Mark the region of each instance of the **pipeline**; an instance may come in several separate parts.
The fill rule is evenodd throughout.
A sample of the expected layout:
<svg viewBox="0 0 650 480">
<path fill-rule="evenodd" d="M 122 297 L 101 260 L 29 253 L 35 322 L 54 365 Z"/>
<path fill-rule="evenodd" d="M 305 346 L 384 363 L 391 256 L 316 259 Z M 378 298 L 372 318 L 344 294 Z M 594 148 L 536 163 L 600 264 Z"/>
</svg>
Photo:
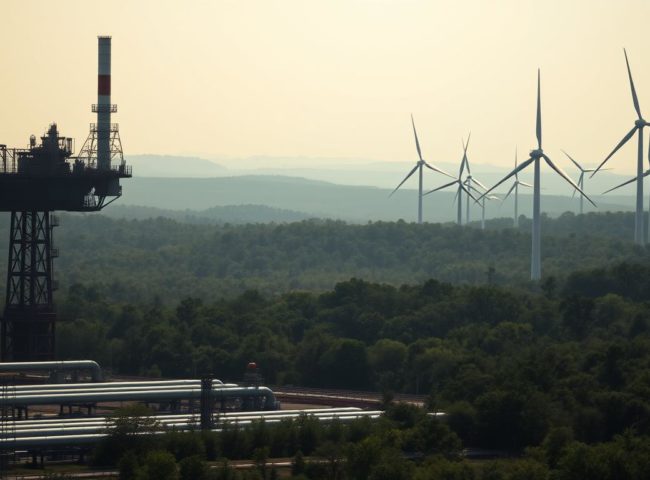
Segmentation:
<svg viewBox="0 0 650 480">
<path fill-rule="evenodd" d="M 101 382 L 103 377 L 101 368 L 97 362 L 90 360 L 76 360 L 74 361 L 58 361 L 36 362 L 20 362 L 0 363 L 0 373 L 7 373 L 44 372 L 52 372 L 82 370 L 90 370 L 92 382 Z"/>
<path fill-rule="evenodd" d="M 71 424 L 47 424 L 40 426 L 31 426 L 27 427 L 19 426 L 12 432 L 12 438 L 17 438 L 37 436 L 49 436 L 70 435 L 88 433 L 102 433 L 110 430 L 115 425 L 110 422 Z M 263 420 L 268 423 L 274 423 L 281 420 L 294 420 L 300 417 L 304 413 L 284 413 L 279 415 L 267 415 L 261 414 L 224 417 L 219 418 L 217 424 L 221 425 L 226 424 L 247 425 L 254 421 Z M 343 421 L 365 417 L 379 416 L 382 411 L 358 411 L 356 412 L 328 412 L 312 413 L 308 415 L 318 420 L 329 421 L 336 419 Z M 191 418 L 162 421 L 157 422 L 159 429 L 164 430 L 188 431 L 198 429 L 197 417 L 189 417 Z"/>
<path fill-rule="evenodd" d="M 153 403 L 182 400 L 200 400 L 201 388 L 182 388 L 180 389 L 148 390 L 106 391 L 102 390 L 89 392 L 53 393 L 49 392 L 40 394 L 8 394 L 4 396 L 0 395 L 0 399 L 3 403 L 17 407 L 27 407 L 35 405 L 93 404 L 101 402 L 132 401 L 140 401 Z M 264 398 L 263 410 L 275 410 L 278 404 L 272 391 L 266 387 L 232 387 L 218 386 L 212 389 L 211 395 L 215 400 L 238 398 Z"/>
<path fill-rule="evenodd" d="M 72 389 L 41 389 L 36 386 L 32 389 L 26 389 L 18 391 L 7 396 L 7 398 L 15 398 L 24 396 L 35 395 L 78 394 L 84 393 L 105 392 L 153 391 L 176 390 L 185 390 L 198 388 L 201 386 L 196 384 L 182 385 L 141 386 L 123 387 L 84 388 L 82 383 L 79 387 Z M 213 389 L 218 388 L 228 388 L 239 387 L 239 384 L 220 384 L 213 387 Z"/>
<path fill-rule="evenodd" d="M 147 387 L 168 386 L 172 387 L 179 386 L 200 386 L 200 380 L 190 379 L 181 379 L 179 380 L 164 380 L 142 381 L 106 382 L 83 383 L 47 384 L 29 384 L 12 386 L 11 388 L 17 392 L 28 390 L 60 390 L 91 389 L 133 387 Z M 221 380 L 214 379 L 212 384 L 223 385 Z"/>
<path fill-rule="evenodd" d="M 96 443 L 110 434 L 106 432 L 107 426 L 101 427 L 102 433 L 79 433 L 84 431 L 89 432 L 93 431 L 97 432 L 98 427 L 92 426 L 90 427 L 74 427 L 68 430 L 45 429 L 40 431 L 41 435 L 37 435 L 36 432 L 16 431 L 15 438 L 8 438 L 0 439 L 0 448 L 10 448 L 14 449 L 27 448 L 39 448 L 57 446 L 76 446 Z M 348 422 L 360 418 L 378 419 L 383 412 L 377 411 L 357 411 L 359 412 L 335 413 L 323 413 L 313 415 L 318 421 L 327 422 L 335 421 Z M 267 423 L 273 424 L 288 419 L 294 419 L 305 414 L 310 415 L 308 410 L 298 414 L 272 415 L 262 413 L 237 420 L 225 420 L 243 426 L 247 426 L 262 419 Z M 188 423 L 172 426 L 175 431 L 185 431 L 197 428 L 195 424 Z M 166 433 L 162 430 L 151 433 L 158 434 Z M 211 431 L 220 432 L 222 428 L 215 428 Z"/>
</svg>

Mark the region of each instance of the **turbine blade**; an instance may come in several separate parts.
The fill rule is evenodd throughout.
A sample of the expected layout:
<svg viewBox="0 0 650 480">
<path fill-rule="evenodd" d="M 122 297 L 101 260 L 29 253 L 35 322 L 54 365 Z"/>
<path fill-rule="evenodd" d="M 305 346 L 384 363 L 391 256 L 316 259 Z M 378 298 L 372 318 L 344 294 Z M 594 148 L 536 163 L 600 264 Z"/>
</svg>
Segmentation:
<svg viewBox="0 0 650 480">
<path fill-rule="evenodd" d="M 603 195 L 622 187 L 632 183 L 636 181 L 638 177 L 635 177 L 622 183 L 604 192 L 603 191 Z M 650 174 L 650 170 L 648 170 L 641 176 L 646 177 Z"/>
<path fill-rule="evenodd" d="M 505 202 L 505 201 L 510 195 L 514 190 L 517 184 L 515 183 L 513 183 L 512 187 L 510 189 L 504 197 L 501 203 Z"/>
<path fill-rule="evenodd" d="M 579 177 L 578 184 L 579 185 L 580 185 L 584 176 L 584 172 L 582 172 Z M 576 193 L 576 190 L 574 189 L 572 194 L 572 198 L 574 198 Z"/>
<path fill-rule="evenodd" d="M 542 155 L 548 165 L 557 173 L 562 177 L 587 200 L 595 207 L 597 208 L 596 204 L 592 201 L 568 175 L 558 166 L 546 155 Z"/>
<path fill-rule="evenodd" d="M 471 175 L 471 171 L 469 161 L 467 155 L 467 151 L 471 136 L 471 132 L 469 132 L 467 142 L 465 143 L 464 152 L 465 164 L 467 168 L 468 174 Z"/>
<path fill-rule="evenodd" d="M 458 183 L 461 183 L 457 180 L 454 180 L 454 181 L 431 190 L 423 194 L 423 196 L 443 189 Z"/>
<path fill-rule="evenodd" d="M 531 188 L 534 186 L 530 184 L 522 181 L 518 181 L 519 185 L 520 185 Z"/>
<path fill-rule="evenodd" d="M 421 161 L 423 161 L 419 142 L 418 137 L 414 123 L 413 115 L 411 114 L 412 123 L 413 129 L 416 145 L 417 150 L 420 162 Z"/>
<path fill-rule="evenodd" d="M 425 161 L 424 160 L 424 165 L 431 170 L 442 174 L 447 176 L 450 178 L 455 178 L 454 176 L 439 168 L 431 165 Z"/>
<path fill-rule="evenodd" d="M 538 69 L 538 78 L 537 101 L 537 115 L 536 128 L 536 132 L 538 143 L 538 148 L 541 149 L 542 147 L 542 130 L 541 107 L 541 90 L 540 69 Z"/>
<path fill-rule="evenodd" d="M 562 150 L 562 151 L 573 163 L 580 171 L 584 173 L 585 171 L 578 163 L 578 162 L 573 159 L 566 151 Z"/>
<path fill-rule="evenodd" d="M 472 178 L 473 182 L 474 182 L 479 185 L 479 186 L 485 190 L 487 190 L 487 187 L 478 180 L 476 178 Z"/>
<path fill-rule="evenodd" d="M 458 200 L 460 189 L 461 188 L 457 188 L 456 191 L 453 202 L 453 205 L 454 203 L 455 205 Z"/>
<path fill-rule="evenodd" d="M 517 167 L 506 176 L 500 180 L 497 184 L 487 190 L 482 196 L 485 196 L 495 189 L 507 180 L 516 174 L 520 171 L 524 169 L 532 163 L 534 159 L 531 157 Z"/>
<path fill-rule="evenodd" d="M 461 165 L 460 165 L 458 178 L 462 177 L 462 176 L 467 158 L 466 155 L 466 148 L 467 148 L 465 144 L 464 139 L 461 139 L 462 144 L 463 148 L 463 156 L 461 161 Z"/>
<path fill-rule="evenodd" d="M 624 137 L 611 152 L 601 163 L 593 172 L 590 177 L 591 179 L 595 175 L 608 160 L 633 136 L 637 129 L 635 125 Z"/>
<path fill-rule="evenodd" d="M 517 148 L 516 146 L 515 153 L 515 168 L 516 168 L 518 164 L 517 153 Z M 519 173 L 515 174 L 515 179 L 518 180 L 518 174 Z"/>
<path fill-rule="evenodd" d="M 470 190 L 461 183 L 460 185 L 462 190 L 477 203 L 479 202 L 477 198 L 470 192 Z"/>
<path fill-rule="evenodd" d="M 416 165 L 406 176 L 394 190 L 389 194 L 389 198 L 401 187 L 408 178 L 410 178 L 417 169 L 419 166 L 417 163 Z"/>
<path fill-rule="evenodd" d="M 642 119 L 642 115 L 640 109 L 638 100 L 635 88 L 633 81 L 630 67 L 626 51 L 624 48 L 624 52 L 629 79 L 631 91 L 633 99 L 634 106 L 640 120 Z"/>
</svg>

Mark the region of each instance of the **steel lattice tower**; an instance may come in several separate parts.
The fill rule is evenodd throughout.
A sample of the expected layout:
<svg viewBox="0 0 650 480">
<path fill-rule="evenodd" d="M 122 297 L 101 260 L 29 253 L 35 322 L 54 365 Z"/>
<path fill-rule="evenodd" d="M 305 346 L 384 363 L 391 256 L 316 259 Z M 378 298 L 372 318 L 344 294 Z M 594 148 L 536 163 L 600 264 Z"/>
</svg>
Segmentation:
<svg viewBox="0 0 650 480">
<path fill-rule="evenodd" d="M 72 157 L 74 139 L 60 136 L 56 124 L 51 124 L 38 146 L 34 135 L 30 139 L 30 146 L 26 149 L 10 149 L 0 144 L 0 211 L 11 212 L 11 220 L 5 307 L 1 325 L 1 361 L 28 361 L 51 360 L 55 357 L 55 337 L 56 315 L 53 299 L 54 288 L 52 259 L 59 255 L 52 242 L 52 228 L 59 223 L 50 213 L 56 210 L 83 212 L 98 211 L 121 196 L 120 179 L 131 177 L 131 170 L 124 162 L 117 124 L 111 124 L 111 114 L 117 111 L 116 105 L 111 104 L 111 37 L 99 37 L 98 103 L 91 106 L 99 121 L 90 125 L 90 134 L 78 157 Z"/>
</svg>

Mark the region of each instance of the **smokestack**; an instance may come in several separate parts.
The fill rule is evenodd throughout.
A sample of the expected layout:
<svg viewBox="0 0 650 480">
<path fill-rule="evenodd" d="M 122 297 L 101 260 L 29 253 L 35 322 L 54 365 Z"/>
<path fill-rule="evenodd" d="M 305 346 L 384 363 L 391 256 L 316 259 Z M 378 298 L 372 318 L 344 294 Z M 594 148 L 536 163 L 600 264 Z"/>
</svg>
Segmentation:
<svg viewBox="0 0 650 480">
<path fill-rule="evenodd" d="M 98 36 L 98 101 L 96 110 L 97 114 L 97 168 L 100 170 L 110 170 L 111 166 L 111 148 L 110 144 L 111 124 L 111 113 L 117 111 L 117 106 L 111 104 L 111 36 Z"/>
</svg>

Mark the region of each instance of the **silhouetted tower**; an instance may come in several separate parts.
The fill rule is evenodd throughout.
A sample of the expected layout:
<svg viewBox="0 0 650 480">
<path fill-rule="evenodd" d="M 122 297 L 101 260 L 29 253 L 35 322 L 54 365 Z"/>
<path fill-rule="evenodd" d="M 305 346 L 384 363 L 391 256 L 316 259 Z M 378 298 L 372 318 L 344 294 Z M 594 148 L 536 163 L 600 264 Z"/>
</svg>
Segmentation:
<svg viewBox="0 0 650 480">
<path fill-rule="evenodd" d="M 110 124 L 111 113 L 117 112 L 117 106 L 110 104 L 110 59 L 111 37 L 99 37 L 98 103 L 92 106 L 92 111 L 97 113 L 97 122 L 90 125 L 90 134 L 79 155 L 71 165 L 73 139 L 60 136 L 56 124 L 52 123 L 38 146 L 33 135 L 28 149 L 9 149 L 0 144 L 0 211 L 11 211 L 11 222 L 5 307 L 2 323 L 1 361 L 49 360 L 54 358 L 56 315 L 53 300 L 52 259 L 59 255 L 52 242 L 52 228 L 59 223 L 51 213 L 56 210 L 84 212 L 97 211 L 121 196 L 120 178 L 131 178 L 131 169 L 124 163 L 117 124 Z M 113 166 L 111 160 L 119 159 L 119 163 Z"/>
</svg>

